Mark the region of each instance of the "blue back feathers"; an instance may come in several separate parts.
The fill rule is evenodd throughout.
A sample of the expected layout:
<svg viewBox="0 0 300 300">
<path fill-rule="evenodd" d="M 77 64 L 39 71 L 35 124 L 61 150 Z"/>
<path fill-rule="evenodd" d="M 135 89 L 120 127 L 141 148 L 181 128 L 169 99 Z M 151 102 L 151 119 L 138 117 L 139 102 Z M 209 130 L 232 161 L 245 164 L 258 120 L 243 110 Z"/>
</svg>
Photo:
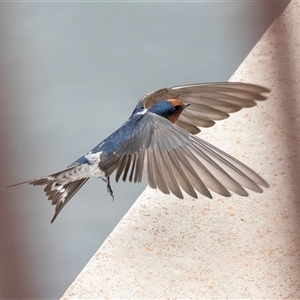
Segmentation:
<svg viewBox="0 0 300 300">
<path fill-rule="evenodd" d="M 130 140 L 134 137 L 147 126 L 147 123 L 152 119 L 151 114 L 147 114 L 147 111 L 143 107 L 137 105 L 133 112 L 131 116 L 122 126 L 90 151 L 94 153 L 103 151 L 104 156 L 109 156 L 122 146 L 123 143 Z M 179 117 L 186 105 L 182 101 L 175 99 L 170 99 L 166 100 L 162 100 L 158 102 L 149 109 L 148 112 L 150 112 L 165 118 L 169 120 L 170 122 L 175 123 Z M 83 157 L 75 162 L 82 163 L 87 163 Z"/>
</svg>

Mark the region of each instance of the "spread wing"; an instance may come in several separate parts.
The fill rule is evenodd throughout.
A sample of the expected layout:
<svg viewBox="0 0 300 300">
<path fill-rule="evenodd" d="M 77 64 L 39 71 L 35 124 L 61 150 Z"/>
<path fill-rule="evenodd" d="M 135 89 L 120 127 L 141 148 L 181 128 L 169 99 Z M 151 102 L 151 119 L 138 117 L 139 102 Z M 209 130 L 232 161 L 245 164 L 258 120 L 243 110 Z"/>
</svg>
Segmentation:
<svg viewBox="0 0 300 300">
<path fill-rule="evenodd" d="M 251 84 L 234 82 L 226 82 L 224 83 L 206 83 L 178 86 L 162 89 L 145 95 L 140 101 L 140 105 L 148 109 L 154 105 L 157 102 L 164 99 L 178 99 L 186 103 L 191 103 L 192 105 L 188 107 L 183 111 L 176 124 L 191 133 L 196 134 L 200 132 L 198 127 L 209 127 L 214 125 L 216 120 L 222 120 L 229 117 L 229 113 L 236 112 L 245 107 L 251 107 L 256 105 L 256 101 L 265 100 L 268 98 L 261 94 L 270 92 L 271 91 L 263 87 Z"/>
<path fill-rule="evenodd" d="M 245 187 L 257 192 L 262 192 L 260 185 L 265 186 L 269 186 L 261 177 L 248 167 L 234 158 L 217 148 L 196 136 L 190 134 L 185 130 L 178 126 L 173 124 L 166 119 L 155 114 L 147 112 L 139 122 L 138 126 L 135 127 L 135 134 L 124 140 L 120 147 L 107 156 L 100 154 L 100 161 L 99 166 L 109 177 L 115 170 L 117 182 L 121 177 L 124 182 L 129 177 L 129 181 L 140 182 L 144 171 L 150 187 L 159 189 L 166 194 L 172 193 L 178 197 L 183 198 L 182 190 L 193 197 L 197 198 L 195 190 L 206 196 L 212 198 L 209 189 L 224 196 L 230 196 L 229 190 L 243 196 L 248 196 Z"/>
</svg>

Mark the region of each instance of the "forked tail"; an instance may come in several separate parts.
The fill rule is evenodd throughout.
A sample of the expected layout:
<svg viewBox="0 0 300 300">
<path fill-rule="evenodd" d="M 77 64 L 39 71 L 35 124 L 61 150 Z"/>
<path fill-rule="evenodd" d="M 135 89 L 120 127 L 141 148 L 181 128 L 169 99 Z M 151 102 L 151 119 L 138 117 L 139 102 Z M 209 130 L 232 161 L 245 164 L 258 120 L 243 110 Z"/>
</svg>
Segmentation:
<svg viewBox="0 0 300 300">
<path fill-rule="evenodd" d="M 70 200 L 76 193 L 86 182 L 90 177 L 81 178 L 77 180 L 73 177 L 74 171 L 74 167 L 71 167 L 62 171 L 45 176 L 41 178 L 23 182 L 9 186 L 7 187 L 13 187 L 19 185 L 27 183 L 36 186 L 45 186 L 44 191 L 46 195 L 51 202 L 52 205 L 55 205 L 55 213 L 51 221 L 51 224 L 55 220 L 57 216 L 62 209 Z"/>
</svg>

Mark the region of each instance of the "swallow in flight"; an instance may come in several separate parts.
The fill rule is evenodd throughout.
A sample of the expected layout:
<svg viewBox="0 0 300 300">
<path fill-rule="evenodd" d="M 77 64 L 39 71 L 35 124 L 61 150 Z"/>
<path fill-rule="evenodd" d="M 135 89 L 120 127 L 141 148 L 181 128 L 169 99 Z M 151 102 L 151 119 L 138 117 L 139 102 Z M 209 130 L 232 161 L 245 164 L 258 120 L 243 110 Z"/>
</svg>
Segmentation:
<svg viewBox="0 0 300 300">
<path fill-rule="evenodd" d="M 197 192 L 207 197 L 212 198 L 210 190 L 223 196 L 227 197 L 231 196 L 230 191 L 241 196 L 249 196 L 245 188 L 259 193 L 263 191 L 261 186 L 268 187 L 267 182 L 255 172 L 247 166 L 233 157 L 195 135 L 200 132 L 199 127 L 209 127 L 214 125 L 216 120 L 221 120 L 227 118 L 229 114 L 240 110 L 245 107 L 251 107 L 256 105 L 256 101 L 268 99 L 264 94 L 271 91 L 263 87 L 251 84 L 234 82 L 225 83 L 207 83 L 186 85 L 164 88 L 146 95 L 141 98 L 130 117 L 123 125 L 86 154 L 61 171 L 36 179 L 20 183 L 28 183 L 32 185 L 43 186 L 47 197 L 55 207 L 55 213 L 51 221 L 53 222 L 61 210 L 90 177 L 101 177 L 107 184 L 107 190 L 113 198 L 113 193 L 110 183 L 110 176 L 115 173 L 116 183 L 121 178 L 135 183 L 140 182 L 144 173 L 150 187 L 161 191 L 166 194 L 172 193 L 179 198 L 183 198 L 183 191 L 197 199 Z"/>
</svg>

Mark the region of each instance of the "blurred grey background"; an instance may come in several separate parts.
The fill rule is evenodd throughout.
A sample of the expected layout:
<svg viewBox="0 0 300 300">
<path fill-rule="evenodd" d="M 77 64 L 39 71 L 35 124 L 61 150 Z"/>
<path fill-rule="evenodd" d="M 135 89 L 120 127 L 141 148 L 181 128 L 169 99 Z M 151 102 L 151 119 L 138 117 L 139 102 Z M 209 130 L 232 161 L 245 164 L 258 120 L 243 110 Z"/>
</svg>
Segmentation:
<svg viewBox="0 0 300 300">
<path fill-rule="evenodd" d="M 289 2 L 277 2 L 226 1 L 220 2 L 185 2 L 181 3 L 93 2 L 88 3 L 72 2 L 4 2 L 0 3 L 0 97 L 1 101 L 0 120 L 1 147 L 0 256 L 0 299 L 52 299 L 60 297 L 130 207 L 146 186 L 145 182 L 138 185 L 112 182 L 116 200 L 112 202 L 107 192 L 105 183 L 99 179 L 90 180 L 63 210 L 54 223 L 50 225 L 54 210 L 44 195 L 42 188 L 25 185 L 6 190 L 7 185 L 35 178 L 60 170 L 89 150 L 122 124 L 129 116 L 140 97 L 144 94 L 163 87 L 191 83 L 215 81 L 227 81 L 275 18 L 281 14 Z"/>
</svg>

